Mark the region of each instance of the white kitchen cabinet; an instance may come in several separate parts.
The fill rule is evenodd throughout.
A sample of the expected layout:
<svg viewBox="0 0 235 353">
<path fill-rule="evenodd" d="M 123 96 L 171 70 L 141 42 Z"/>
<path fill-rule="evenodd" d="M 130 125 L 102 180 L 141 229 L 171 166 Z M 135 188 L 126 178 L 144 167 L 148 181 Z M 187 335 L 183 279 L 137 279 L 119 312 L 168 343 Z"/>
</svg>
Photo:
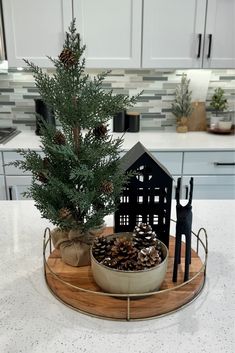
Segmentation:
<svg viewBox="0 0 235 353">
<path fill-rule="evenodd" d="M 8 165 L 8 164 L 17 160 L 23 160 L 23 157 L 19 154 L 18 153 L 13 151 L 8 151 L 10 152 L 5 152 L 3 153 L 3 157 L 5 168 L 5 174 L 8 175 L 17 175 L 15 176 L 22 175 L 26 175 L 31 173 L 29 172 L 27 173 L 23 171 L 24 170 L 18 168 L 13 165 Z"/>
<path fill-rule="evenodd" d="M 7 198 L 9 200 L 19 200 L 28 199 L 23 196 L 22 193 L 28 190 L 29 185 L 30 186 L 32 178 L 31 176 L 6 176 L 6 180 Z"/>
<path fill-rule="evenodd" d="M 2 0 L 3 4 L 3 10 L 6 42 L 7 56 L 9 67 L 14 67 L 27 66 L 22 59 L 27 59 L 42 67 L 48 67 L 53 66 L 46 56 L 56 57 L 60 54 L 64 40 L 66 31 L 72 19 L 72 1 L 68 0 L 9 0 Z"/>
<path fill-rule="evenodd" d="M 154 157 L 165 167 L 167 168 L 170 173 L 174 176 L 175 175 L 181 175 L 182 171 L 182 159 L 183 153 L 181 152 L 165 152 L 158 151 L 154 152 L 151 152 Z"/>
<path fill-rule="evenodd" d="M 144 0 L 143 27 L 143 59 L 142 64 L 144 68 L 200 68 L 202 64 L 203 36 L 206 12 L 206 0 L 182 0 L 178 1 L 166 0 Z"/>
<path fill-rule="evenodd" d="M 178 1 L 166 0 L 146 0 L 144 3 L 143 26 L 143 33 L 142 66 L 146 68 L 235 68 L 235 0 L 182 0 Z"/>
<path fill-rule="evenodd" d="M 127 68 L 134 67 L 139 68 L 141 65 L 141 51 L 142 9 L 142 0 L 74 0 L 74 16 L 77 20 L 77 28 L 80 33 L 82 41 L 86 46 L 85 54 L 86 62 L 86 67 L 105 68 Z"/>
<path fill-rule="evenodd" d="M 231 176 L 229 175 L 225 176 L 217 175 L 218 176 L 212 175 L 205 176 L 191 175 L 194 179 L 194 183 L 193 196 L 194 199 L 235 199 L 235 176 Z M 189 178 L 184 176 L 182 184 L 182 198 L 188 198 Z"/>
<path fill-rule="evenodd" d="M 187 196 L 187 191 L 189 179 L 189 175 L 194 177 L 194 199 L 235 199 L 235 151 L 226 151 L 208 152 L 202 151 L 204 152 L 184 152 L 183 179 L 183 195 Z"/>
<path fill-rule="evenodd" d="M 235 151 L 229 151 L 225 152 L 221 151 L 215 152 L 206 152 L 184 152 L 184 160 L 183 175 L 206 175 L 210 174 L 217 175 L 235 175 Z"/>
<path fill-rule="evenodd" d="M 205 32 L 205 43 L 203 61 L 203 68 L 235 68 L 235 0 L 208 0 L 207 15 L 206 25 Z"/>
<path fill-rule="evenodd" d="M 8 63 L 10 67 L 25 66 L 23 57 L 42 67 L 53 67 L 47 56 L 57 57 L 61 51 L 67 29 L 74 15 L 76 19 L 76 26 L 83 42 L 86 46 L 85 55 L 87 68 L 231 68 L 235 68 L 235 0 L 182 0 L 178 1 L 166 0 L 39 0 L 2 0 L 4 17 Z"/>
</svg>

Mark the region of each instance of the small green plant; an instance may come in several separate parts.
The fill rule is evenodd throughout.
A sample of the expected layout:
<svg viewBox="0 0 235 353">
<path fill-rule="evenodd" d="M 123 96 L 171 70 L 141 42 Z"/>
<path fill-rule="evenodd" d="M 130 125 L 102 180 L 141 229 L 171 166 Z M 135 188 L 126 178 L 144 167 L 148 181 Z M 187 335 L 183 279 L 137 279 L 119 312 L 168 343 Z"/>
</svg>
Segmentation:
<svg viewBox="0 0 235 353">
<path fill-rule="evenodd" d="M 189 91 L 189 87 L 190 79 L 187 79 L 187 78 L 186 74 L 183 74 L 181 79 L 181 83 L 176 87 L 175 94 L 175 99 L 173 103 L 172 104 L 172 113 L 175 115 L 177 119 L 179 119 L 183 117 L 189 117 L 191 114 L 193 110 L 192 105 L 192 101 L 191 97 L 192 93 L 193 92 Z"/>
<path fill-rule="evenodd" d="M 211 101 L 210 106 L 212 109 L 216 114 L 217 117 L 218 115 L 218 113 L 226 110 L 228 106 L 227 100 L 224 96 L 224 91 L 221 87 L 217 87 L 219 88 L 216 88 Z"/>
</svg>

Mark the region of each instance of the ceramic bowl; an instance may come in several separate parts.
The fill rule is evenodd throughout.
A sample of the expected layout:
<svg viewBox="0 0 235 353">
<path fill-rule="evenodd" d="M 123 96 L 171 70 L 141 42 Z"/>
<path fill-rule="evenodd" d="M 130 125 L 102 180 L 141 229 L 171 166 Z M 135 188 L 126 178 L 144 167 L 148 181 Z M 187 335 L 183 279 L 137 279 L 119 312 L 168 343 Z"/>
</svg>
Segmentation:
<svg viewBox="0 0 235 353">
<path fill-rule="evenodd" d="M 230 130 L 232 126 L 232 122 L 230 121 L 219 121 L 218 124 L 218 128 L 221 130 Z"/>
<path fill-rule="evenodd" d="M 164 243 L 159 241 L 164 260 L 158 265 L 154 267 L 145 270 L 137 271 L 124 271 L 111 268 L 99 263 L 94 257 L 91 250 L 91 265 L 93 276 L 95 281 L 101 289 L 105 292 L 120 294 L 142 294 L 150 292 L 159 290 L 160 287 L 165 277 L 167 269 L 168 257 L 168 250 Z M 125 235 L 125 233 L 117 233 L 109 236 L 111 238 Z"/>
</svg>

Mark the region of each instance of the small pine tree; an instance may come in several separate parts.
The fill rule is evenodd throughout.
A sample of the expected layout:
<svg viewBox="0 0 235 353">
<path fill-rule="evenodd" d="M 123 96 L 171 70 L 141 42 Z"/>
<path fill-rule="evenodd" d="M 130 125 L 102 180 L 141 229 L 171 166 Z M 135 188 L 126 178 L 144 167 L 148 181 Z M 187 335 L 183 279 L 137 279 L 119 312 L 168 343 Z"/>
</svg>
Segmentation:
<svg viewBox="0 0 235 353">
<path fill-rule="evenodd" d="M 192 93 L 193 92 L 189 91 L 189 87 L 190 79 L 187 79 L 186 73 L 182 75 L 182 76 L 180 85 L 177 86 L 175 92 L 175 99 L 173 103 L 172 104 L 172 113 L 177 117 L 175 118 L 179 119 L 183 117 L 189 117 L 191 114 L 193 110 L 192 105 L 192 101 L 191 97 Z"/>
<path fill-rule="evenodd" d="M 45 123 L 42 124 L 41 146 L 44 156 L 39 155 L 34 151 L 19 151 L 24 158 L 22 162 L 17 160 L 14 164 L 25 171 L 30 171 L 34 177 L 26 196 L 34 198 L 36 207 L 40 210 L 42 216 L 61 228 L 69 229 L 78 228 L 83 231 L 102 224 L 104 216 L 113 212 L 116 208 L 122 188 L 127 179 L 119 166 L 119 154 L 123 139 L 119 138 L 115 139 L 108 134 L 107 121 L 116 113 L 134 105 L 137 99 L 138 95 L 130 98 L 121 94 L 113 95 L 111 91 L 104 91 L 101 84 L 109 72 L 100 74 L 92 79 L 85 71 L 85 61 L 82 57 L 85 47 L 80 45 L 80 38 L 73 21 L 69 28 L 62 52 L 57 59 L 48 58 L 54 63 L 55 69 L 54 75 L 50 76 L 31 62 L 24 60 L 32 70 L 41 98 L 48 106 L 53 109 L 58 120 L 61 124 L 62 130 L 58 129 Z"/>
<path fill-rule="evenodd" d="M 219 112 L 222 112 L 227 109 L 228 105 L 227 100 L 224 96 L 224 91 L 221 87 L 217 87 L 219 88 L 216 88 L 212 97 L 212 99 L 210 103 L 210 107 L 211 107 L 214 112 L 215 110 L 216 116 L 217 116 Z"/>
</svg>

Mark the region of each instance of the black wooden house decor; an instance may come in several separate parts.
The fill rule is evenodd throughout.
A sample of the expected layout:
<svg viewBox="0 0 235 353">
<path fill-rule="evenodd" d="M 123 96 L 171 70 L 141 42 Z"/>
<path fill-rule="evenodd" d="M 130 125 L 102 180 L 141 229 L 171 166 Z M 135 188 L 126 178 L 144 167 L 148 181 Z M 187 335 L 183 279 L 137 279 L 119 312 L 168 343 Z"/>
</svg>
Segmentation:
<svg viewBox="0 0 235 353">
<path fill-rule="evenodd" d="M 164 242 L 167 247 L 169 246 L 169 234 L 172 191 L 172 185 L 173 179 L 171 175 L 165 167 L 139 142 L 121 158 L 121 167 L 126 173 L 132 170 L 136 174 L 130 178 L 120 197 L 120 203 L 118 209 L 114 215 L 115 232 L 132 232 L 136 224 L 143 222 L 150 224 L 160 240 Z"/>
</svg>

